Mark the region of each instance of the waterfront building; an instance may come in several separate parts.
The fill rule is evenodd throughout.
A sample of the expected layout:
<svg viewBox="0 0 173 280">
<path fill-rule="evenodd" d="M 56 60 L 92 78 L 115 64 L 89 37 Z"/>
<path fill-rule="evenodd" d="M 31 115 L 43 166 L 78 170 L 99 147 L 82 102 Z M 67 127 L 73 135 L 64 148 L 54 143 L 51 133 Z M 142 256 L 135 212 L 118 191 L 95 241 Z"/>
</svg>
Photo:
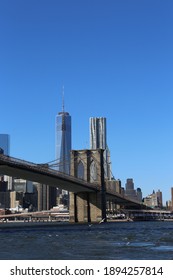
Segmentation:
<svg viewBox="0 0 173 280">
<path fill-rule="evenodd" d="M 6 180 L 5 182 L 3 176 L 0 176 L 0 192 L 6 192 L 8 189 L 8 183 Z"/>
<path fill-rule="evenodd" d="M 110 152 L 107 143 L 107 137 L 106 122 L 106 118 L 104 117 L 91 117 L 90 120 L 90 149 L 103 149 L 104 151 L 104 155 L 103 153 L 104 159 L 104 163 L 105 179 L 110 180 L 111 180 L 112 176 L 111 171 L 111 167 Z"/>
<path fill-rule="evenodd" d="M 166 210 L 172 211 L 172 202 L 173 201 L 170 200 L 166 201 Z"/>
<path fill-rule="evenodd" d="M 47 210 L 49 210 L 55 206 L 56 206 L 56 189 L 55 187 L 51 187 L 47 185 L 38 183 L 37 185 L 38 201 L 38 211 Z"/>
<path fill-rule="evenodd" d="M 163 207 L 162 193 L 159 189 L 156 193 L 157 200 L 157 204 L 159 208 Z"/>
<path fill-rule="evenodd" d="M 117 179 L 113 179 L 111 180 L 107 180 L 106 183 L 106 189 L 112 192 L 117 192 L 119 194 L 123 195 L 122 191 L 121 182 L 119 179 L 115 180 Z M 119 204 L 118 206 L 114 199 L 107 199 L 107 213 L 112 212 L 112 213 L 118 209 L 122 208 L 121 207 Z"/>
<path fill-rule="evenodd" d="M 9 192 L 7 190 L 8 182 L 4 181 L 4 180 L 3 176 L 0 176 L 0 207 L 1 209 L 5 209 L 5 208 L 9 207 Z"/>
<path fill-rule="evenodd" d="M 38 194 L 35 188 L 34 187 L 34 192 L 32 193 L 25 193 L 23 197 L 23 208 L 26 209 L 26 208 L 30 211 L 37 211 L 38 207 Z"/>
<path fill-rule="evenodd" d="M 5 209 L 10 207 L 10 192 L 9 191 L 5 191 L 4 193 L 4 191 L 0 191 L 0 207 L 1 209 Z"/>
<path fill-rule="evenodd" d="M 21 179 L 14 179 L 14 190 L 12 191 L 10 191 L 10 208 L 18 210 L 27 209 L 30 211 L 36 211 L 38 207 L 38 196 L 36 186 L 34 186 L 38 184 L 39 183 L 35 183 Z"/>
<path fill-rule="evenodd" d="M 14 178 L 13 183 L 13 190 L 18 192 L 29 193 L 33 193 L 33 182 L 22 179 L 16 178 Z"/>
<path fill-rule="evenodd" d="M 137 200 L 140 202 L 142 202 L 142 193 L 141 188 L 137 188 L 136 190 Z"/>
<path fill-rule="evenodd" d="M 144 199 L 144 204 L 145 204 L 150 207 L 155 208 L 161 208 L 163 204 L 162 201 L 162 193 L 159 189 L 156 193 L 153 189 L 153 193 L 149 195 L 145 198 Z"/>
<path fill-rule="evenodd" d="M 22 208 L 23 204 L 23 193 L 21 192 L 11 191 L 10 194 L 10 208 L 14 209 L 19 210 L 19 208 Z"/>
</svg>

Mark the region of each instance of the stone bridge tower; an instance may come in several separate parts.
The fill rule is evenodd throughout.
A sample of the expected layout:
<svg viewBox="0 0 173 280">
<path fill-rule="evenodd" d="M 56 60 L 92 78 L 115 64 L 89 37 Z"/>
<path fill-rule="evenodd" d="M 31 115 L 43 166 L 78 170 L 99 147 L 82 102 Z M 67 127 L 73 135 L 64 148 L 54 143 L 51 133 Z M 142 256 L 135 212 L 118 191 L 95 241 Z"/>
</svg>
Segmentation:
<svg viewBox="0 0 173 280">
<path fill-rule="evenodd" d="M 105 189 L 104 174 L 103 151 L 102 149 L 95 150 L 71 150 L 71 175 L 77 178 L 83 179 L 88 182 L 94 183 L 98 185 L 98 189 L 94 192 L 86 192 L 70 193 L 70 222 L 98 222 L 105 218 L 106 221 L 106 206 Z"/>
</svg>

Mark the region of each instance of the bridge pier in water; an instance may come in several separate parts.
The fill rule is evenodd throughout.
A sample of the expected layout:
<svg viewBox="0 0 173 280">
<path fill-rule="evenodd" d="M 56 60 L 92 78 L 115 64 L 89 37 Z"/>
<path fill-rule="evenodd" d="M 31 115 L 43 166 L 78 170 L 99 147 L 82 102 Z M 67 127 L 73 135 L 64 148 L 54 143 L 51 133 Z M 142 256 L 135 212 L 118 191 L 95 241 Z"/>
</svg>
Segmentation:
<svg viewBox="0 0 173 280">
<path fill-rule="evenodd" d="M 86 192 L 70 193 L 70 198 L 69 196 L 70 201 L 69 206 L 70 218 L 70 222 L 74 223 L 77 222 L 100 222 L 103 218 L 106 222 L 106 205 L 105 190 L 104 173 L 103 154 L 103 150 L 99 149 L 97 150 L 83 150 L 71 151 L 71 175 L 78 178 L 83 179 L 90 182 L 97 183 L 100 185 L 99 190 L 91 192 Z M 97 174 L 95 178 L 93 178 L 93 174 Z"/>
<path fill-rule="evenodd" d="M 70 193 L 70 222 L 74 223 L 77 222 L 98 222 L 102 220 L 103 218 L 105 219 L 107 218 L 103 215 L 105 206 L 104 204 L 102 208 L 102 199 L 101 194 L 100 192 L 94 193 L 88 193 L 84 192 L 86 193 L 80 193 L 74 194 L 76 193 Z"/>
</svg>

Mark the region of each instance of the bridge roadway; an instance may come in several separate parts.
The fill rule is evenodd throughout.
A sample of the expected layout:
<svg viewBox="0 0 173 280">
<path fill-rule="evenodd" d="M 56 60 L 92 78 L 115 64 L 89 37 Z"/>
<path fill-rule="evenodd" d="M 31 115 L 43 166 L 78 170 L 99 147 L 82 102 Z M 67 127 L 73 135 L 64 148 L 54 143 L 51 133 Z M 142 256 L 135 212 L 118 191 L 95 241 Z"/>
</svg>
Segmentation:
<svg viewBox="0 0 173 280">
<path fill-rule="evenodd" d="M 0 174 L 7 175 L 12 177 L 16 177 L 43 184 L 60 188 L 74 193 L 89 192 L 100 192 L 102 187 L 98 184 L 87 182 L 78 178 L 62 173 L 50 168 L 45 164 L 37 164 L 1 154 L 0 155 Z M 125 198 L 120 194 L 110 189 L 106 189 L 105 193 L 106 197 L 114 200 L 116 204 L 123 205 L 129 207 L 133 207 L 139 209 L 146 208 L 146 206 L 134 200 Z"/>
</svg>

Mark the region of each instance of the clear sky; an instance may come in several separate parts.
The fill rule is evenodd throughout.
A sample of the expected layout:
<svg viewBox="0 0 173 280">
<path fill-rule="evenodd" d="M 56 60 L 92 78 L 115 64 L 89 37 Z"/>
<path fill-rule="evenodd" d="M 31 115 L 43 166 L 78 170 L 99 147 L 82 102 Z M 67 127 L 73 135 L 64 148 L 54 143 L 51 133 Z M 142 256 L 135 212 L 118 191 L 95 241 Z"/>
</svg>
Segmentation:
<svg viewBox="0 0 173 280">
<path fill-rule="evenodd" d="M 123 187 L 127 178 L 134 178 L 135 188 L 142 187 L 143 197 L 159 189 L 163 192 L 164 201 L 171 198 L 170 189 L 173 185 L 173 48 L 173 0 L 167 0 L 14 0 L 0 0 L 0 127 L 0 133 L 9 133 L 11 140 L 11 156 L 38 163 L 54 160 L 55 156 L 55 116 L 62 108 L 62 88 L 64 84 L 65 98 L 65 110 L 69 112 L 72 118 L 72 149 L 79 149 L 89 148 L 89 117 L 107 117 L 107 140 L 111 153 L 112 169 L 113 175 L 121 180 Z"/>
</svg>

